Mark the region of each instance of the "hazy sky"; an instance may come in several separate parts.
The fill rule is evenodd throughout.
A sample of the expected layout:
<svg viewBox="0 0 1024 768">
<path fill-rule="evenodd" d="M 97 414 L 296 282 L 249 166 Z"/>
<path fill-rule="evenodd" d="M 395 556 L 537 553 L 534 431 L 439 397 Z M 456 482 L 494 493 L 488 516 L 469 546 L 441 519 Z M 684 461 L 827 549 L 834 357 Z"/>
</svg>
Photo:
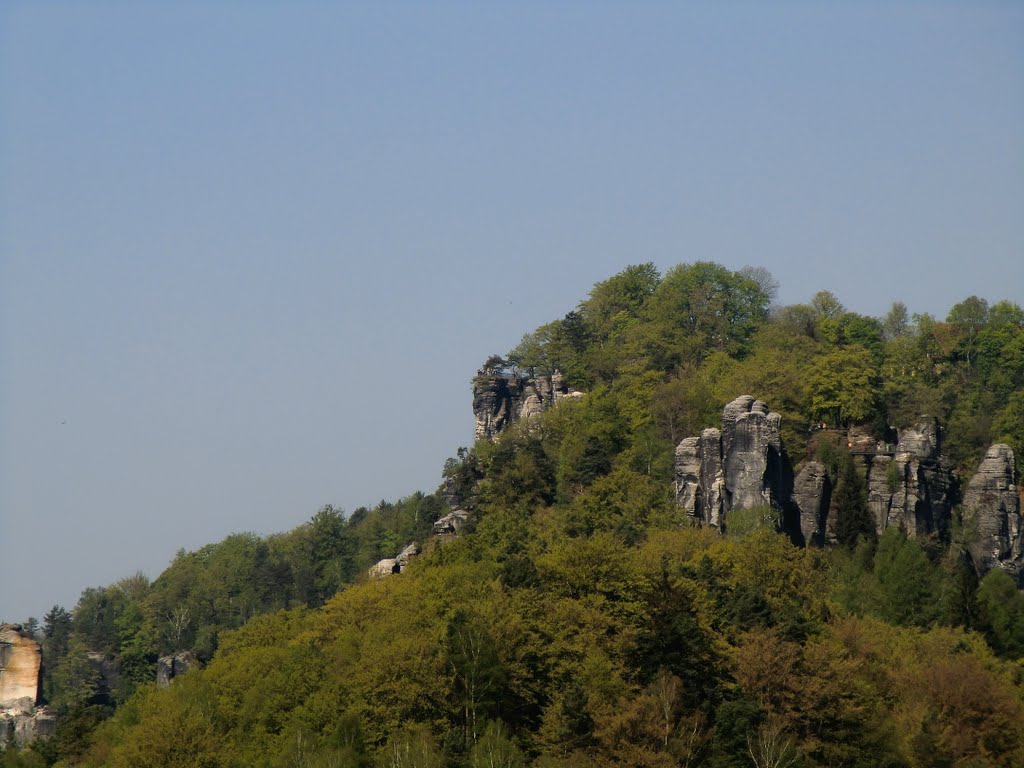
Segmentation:
<svg viewBox="0 0 1024 768">
<path fill-rule="evenodd" d="M 525 332 L 572 309 L 594 283 L 632 263 L 713 260 L 732 268 L 763 265 L 781 282 L 780 302 L 795 303 L 830 288 L 853 310 L 879 316 L 896 299 L 939 316 L 969 294 L 1024 303 L 1024 5 L 1015 2 L 597 3 L 90 3 L 8 2 L 0 3 L 0 620 L 20 620 L 140 569 L 155 578 L 179 548 L 196 548 L 233 532 L 290 530 L 328 502 L 348 510 L 438 486 L 443 460 L 472 440 L 470 377 L 488 354 L 506 352 Z"/>
</svg>

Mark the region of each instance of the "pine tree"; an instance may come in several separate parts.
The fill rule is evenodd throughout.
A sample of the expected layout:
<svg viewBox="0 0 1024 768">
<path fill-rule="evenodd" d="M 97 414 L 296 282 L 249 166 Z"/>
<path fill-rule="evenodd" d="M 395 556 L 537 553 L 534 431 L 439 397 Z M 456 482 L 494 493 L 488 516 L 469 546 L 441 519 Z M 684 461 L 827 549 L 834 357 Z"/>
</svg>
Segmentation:
<svg viewBox="0 0 1024 768">
<path fill-rule="evenodd" d="M 832 500 L 836 513 L 836 537 L 839 543 L 849 549 L 853 549 L 861 535 L 872 540 L 876 537 L 875 525 L 868 508 L 866 486 L 864 480 L 857 470 L 851 455 L 847 454 L 840 459 L 839 474 Z"/>
</svg>

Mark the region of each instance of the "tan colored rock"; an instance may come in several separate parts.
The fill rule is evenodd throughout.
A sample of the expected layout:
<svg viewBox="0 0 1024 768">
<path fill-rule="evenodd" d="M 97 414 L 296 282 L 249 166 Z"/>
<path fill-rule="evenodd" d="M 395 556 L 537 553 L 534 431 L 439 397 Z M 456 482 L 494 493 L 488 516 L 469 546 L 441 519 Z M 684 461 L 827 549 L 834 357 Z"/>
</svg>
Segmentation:
<svg viewBox="0 0 1024 768">
<path fill-rule="evenodd" d="M 377 579 L 389 576 L 400 571 L 400 566 L 395 558 L 387 558 L 379 561 L 369 569 L 368 573 L 371 578 Z"/>
<path fill-rule="evenodd" d="M 41 656 L 40 644 L 23 631 L 21 625 L 3 624 L 0 627 L 0 708 L 12 710 L 31 710 L 37 701 Z"/>
</svg>

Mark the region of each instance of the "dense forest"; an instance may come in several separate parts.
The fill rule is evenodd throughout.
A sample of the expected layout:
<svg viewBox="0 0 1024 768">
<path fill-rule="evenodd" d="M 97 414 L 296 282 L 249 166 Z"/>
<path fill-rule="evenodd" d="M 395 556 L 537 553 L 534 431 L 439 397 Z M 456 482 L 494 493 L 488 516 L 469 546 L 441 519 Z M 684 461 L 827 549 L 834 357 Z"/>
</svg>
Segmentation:
<svg viewBox="0 0 1024 768">
<path fill-rule="evenodd" d="M 176 558 L 155 581 L 138 574 L 84 593 L 71 611 L 59 606 L 25 624 L 43 640 L 42 697 L 60 716 L 55 736 L 0 756 L 0 766 L 167 767 L 499 766 L 907 766 L 1024 766 L 1024 599 L 1013 576 L 999 569 L 979 574 L 966 554 L 971 528 L 956 512 L 950 527 L 927 537 L 863 524 L 867 490 L 844 444 L 816 441 L 812 424 L 861 429 L 886 442 L 927 413 L 943 424 L 943 460 L 967 481 L 991 443 L 1005 443 L 1024 456 L 1024 310 L 1012 302 L 966 297 L 941 320 L 895 303 L 881 319 L 852 312 L 825 290 L 803 305 L 775 306 L 776 285 L 768 271 L 698 262 L 659 273 L 652 264 L 636 265 L 596 285 L 574 310 L 524 336 L 517 346 L 484 366 L 511 378 L 559 371 L 582 395 L 512 425 L 448 460 L 438 490 L 350 513 L 327 506 L 294 531 L 267 537 L 241 533 Z M 782 439 L 791 464 L 820 459 L 835 479 L 832 505 L 848 526 L 828 548 L 795 547 L 770 514 L 741 517 L 720 530 L 697 526 L 680 511 L 673 490 L 675 445 L 719 423 L 725 403 L 749 393 L 782 415 Z M 162 688 L 154 682 L 157 657 L 187 650 L 200 664 Z M 368 578 L 367 569 L 416 541 L 423 552 L 396 576 Z M 457 506 L 469 515 L 458 535 L 433 536 L 433 522 Z"/>
</svg>

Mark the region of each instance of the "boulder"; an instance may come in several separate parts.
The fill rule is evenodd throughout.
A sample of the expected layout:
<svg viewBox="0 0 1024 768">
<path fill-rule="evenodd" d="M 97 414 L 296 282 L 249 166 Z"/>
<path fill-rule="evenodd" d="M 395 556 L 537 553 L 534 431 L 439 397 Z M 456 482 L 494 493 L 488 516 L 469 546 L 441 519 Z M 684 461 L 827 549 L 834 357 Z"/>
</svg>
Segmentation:
<svg viewBox="0 0 1024 768">
<path fill-rule="evenodd" d="M 1013 450 L 1008 445 L 996 444 L 989 448 L 975 475 L 969 481 L 963 503 L 966 523 L 974 528 L 974 538 L 968 549 L 979 573 L 983 575 L 994 568 L 1003 569 L 1020 582 L 1024 573 L 1024 543 L 1022 539 L 1021 503 L 1018 492 Z"/>
<path fill-rule="evenodd" d="M 771 469 L 777 470 L 781 448 L 780 428 L 781 418 L 778 414 L 770 413 L 766 405 L 748 395 L 737 399 L 728 404 L 723 412 L 722 451 L 725 473 L 725 489 L 729 495 L 729 509 L 748 509 L 764 506 L 779 508 L 779 500 L 775 495 L 775 490 L 782 482 Z"/>
<path fill-rule="evenodd" d="M 418 543 L 414 542 L 406 546 L 398 555 L 396 559 L 396 564 L 399 566 L 400 570 L 404 570 L 412 559 L 420 554 L 420 548 Z"/>
<path fill-rule="evenodd" d="M 368 572 L 370 578 L 377 579 L 392 575 L 400 572 L 401 567 L 396 558 L 387 558 L 379 561 L 371 567 Z"/>
<path fill-rule="evenodd" d="M 464 510 L 456 509 L 434 522 L 433 527 L 434 534 L 439 535 L 456 535 L 465 523 L 469 516 L 468 512 Z"/>
</svg>

